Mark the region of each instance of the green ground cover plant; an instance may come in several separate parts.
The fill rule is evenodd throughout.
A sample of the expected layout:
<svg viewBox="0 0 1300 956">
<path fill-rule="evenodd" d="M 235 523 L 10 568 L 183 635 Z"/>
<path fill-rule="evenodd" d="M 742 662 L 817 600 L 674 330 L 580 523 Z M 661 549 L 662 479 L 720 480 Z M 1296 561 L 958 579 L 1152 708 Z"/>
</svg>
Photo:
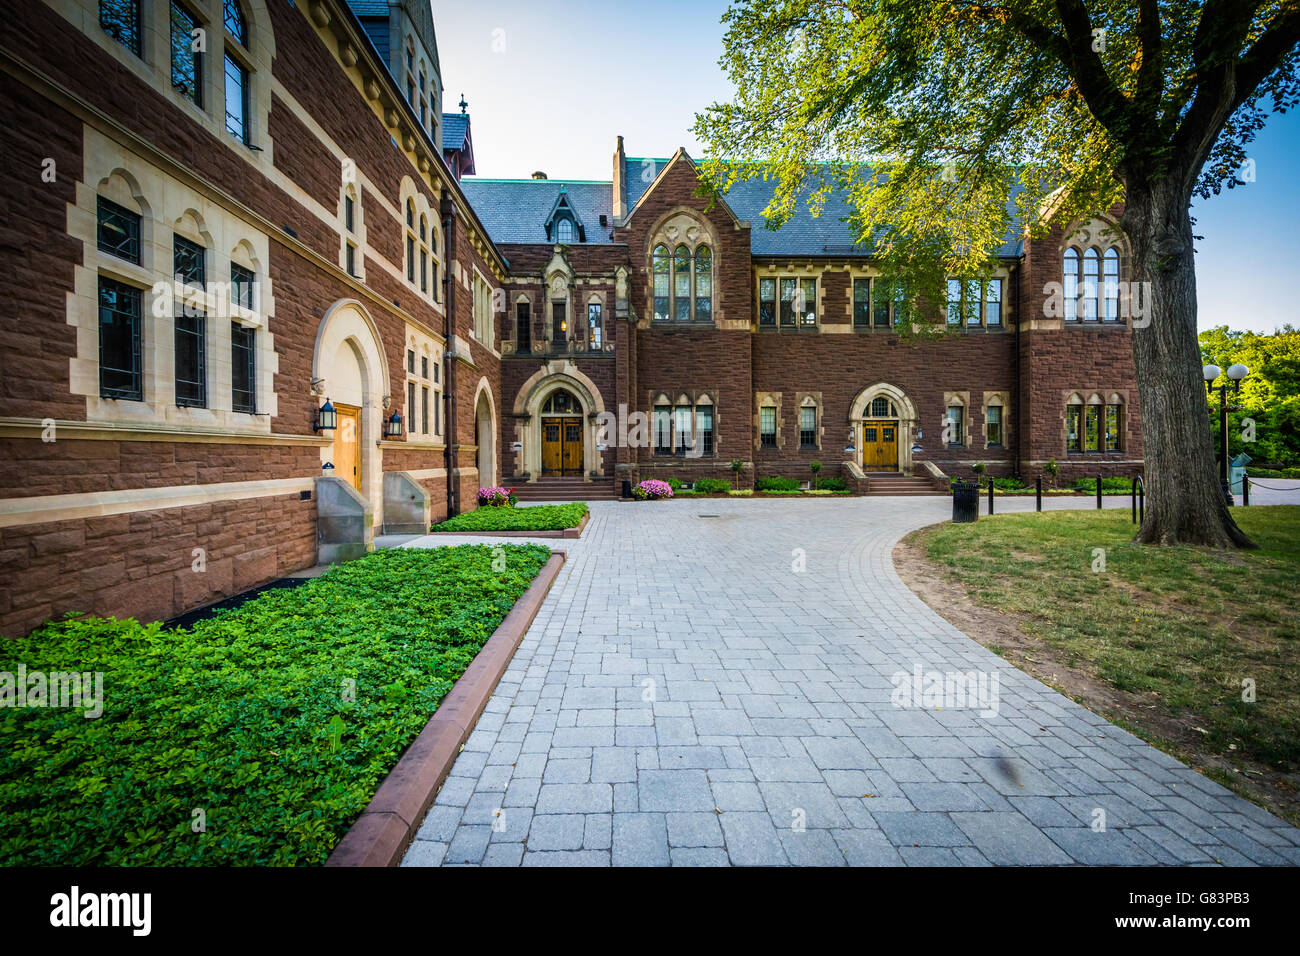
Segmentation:
<svg viewBox="0 0 1300 956">
<path fill-rule="evenodd" d="M 515 507 L 487 507 L 463 513 L 433 526 L 432 532 L 470 532 L 563 530 L 577 527 L 589 510 L 585 503 L 572 503 Z"/>
<path fill-rule="evenodd" d="M 184 630 L 126 620 L 78 617 L 46 625 L 26 638 L 0 643 L 0 670 L 103 672 L 103 715 L 87 720 L 78 709 L 0 707 L 0 865 L 319 865 L 371 799 L 379 784 L 547 560 L 550 550 L 539 546 L 391 549 L 345 564 L 297 588 L 273 590 Z"/>
</svg>

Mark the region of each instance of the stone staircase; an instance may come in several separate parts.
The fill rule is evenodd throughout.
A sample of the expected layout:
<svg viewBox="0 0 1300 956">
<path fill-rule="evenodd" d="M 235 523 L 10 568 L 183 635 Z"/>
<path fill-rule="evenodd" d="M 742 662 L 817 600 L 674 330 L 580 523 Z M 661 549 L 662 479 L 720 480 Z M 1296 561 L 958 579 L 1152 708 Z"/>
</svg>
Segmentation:
<svg viewBox="0 0 1300 956">
<path fill-rule="evenodd" d="M 914 476 L 909 477 L 896 473 L 869 473 L 866 475 L 867 483 L 866 496 L 903 496 L 926 495 L 936 496 L 944 494 L 937 489 L 931 477 Z"/>
<path fill-rule="evenodd" d="M 611 500 L 617 500 L 619 496 L 612 478 L 603 478 L 590 481 L 577 477 L 543 477 L 534 482 L 504 483 L 506 487 L 512 487 L 517 498 L 522 502 Z"/>
</svg>

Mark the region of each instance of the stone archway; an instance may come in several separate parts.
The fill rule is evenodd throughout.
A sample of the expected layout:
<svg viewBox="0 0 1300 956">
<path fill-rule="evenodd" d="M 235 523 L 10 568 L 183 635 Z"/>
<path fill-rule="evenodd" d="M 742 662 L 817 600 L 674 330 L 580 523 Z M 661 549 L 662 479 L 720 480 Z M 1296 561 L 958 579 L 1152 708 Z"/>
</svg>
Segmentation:
<svg viewBox="0 0 1300 956">
<path fill-rule="evenodd" d="M 497 422 L 495 409 L 490 388 L 485 380 L 479 384 L 475 405 L 475 441 L 477 448 L 478 481 L 480 488 L 497 486 L 498 482 L 496 465 L 497 457 L 496 444 Z"/>
<path fill-rule="evenodd" d="M 853 461 L 860 466 L 864 466 L 862 440 L 862 426 L 867 419 L 882 417 L 898 420 L 898 473 L 911 476 L 913 466 L 912 447 L 922 432 L 914 403 L 900 387 L 883 381 L 870 385 L 858 393 L 851 405 L 847 424 L 854 448 Z M 881 416 L 873 414 L 873 404 L 882 399 L 888 403 L 888 414 Z"/>
<path fill-rule="evenodd" d="M 383 434 L 384 398 L 390 394 L 388 372 L 379 335 L 370 317 L 359 301 L 347 299 L 336 302 L 326 311 L 318 329 L 313 357 L 311 386 L 319 406 L 328 399 L 337 407 L 345 406 L 357 409 L 355 435 L 346 436 L 343 428 L 322 432 L 322 436 L 337 440 L 355 439 L 358 463 L 358 490 L 371 504 L 376 526 L 382 525 L 382 462 L 378 443 Z M 335 444 L 321 448 L 321 464 L 335 457 Z"/>
<path fill-rule="evenodd" d="M 582 472 L 584 476 L 604 476 L 603 456 L 596 442 L 596 417 L 606 410 L 598 386 L 571 361 L 558 360 L 547 363 L 525 382 L 518 392 L 514 405 L 516 443 L 515 456 L 516 474 L 528 474 L 530 481 L 539 479 L 542 469 L 542 409 L 553 394 L 562 390 L 570 392 L 582 407 Z"/>
</svg>

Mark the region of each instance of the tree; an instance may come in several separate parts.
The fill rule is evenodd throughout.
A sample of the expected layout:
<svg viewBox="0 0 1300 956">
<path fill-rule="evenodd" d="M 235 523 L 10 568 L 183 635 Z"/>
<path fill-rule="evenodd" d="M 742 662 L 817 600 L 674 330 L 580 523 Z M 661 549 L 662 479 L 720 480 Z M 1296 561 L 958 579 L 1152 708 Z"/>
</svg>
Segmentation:
<svg viewBox="0 0 1300 956">
<path fill-rule="evenodd" d="M 712 158 L 702 165 L 708 184 L 723 194 L 738 179 L 761 175 L 778 181 L 765 216 L 777 228 L 802 200 L 819 210 L 833 187 L 844 190 L 858 242 L 871 244 L 890 280 L 906 291 L 917 332 L 938 331 L 938 312 L 922 304 L 943 301 L 944 278 L 988 275 L 994 251 L 1017 223 L 1032 235 L 1124 204 L 1118 223 L 1131 251 L 1130 280 L 1147 293 L 1146 312 L 1133 334 L 1149 502 L 1137 541 L 1250 547 L 1225 506 L 1214 463 L 1198 346 L 1191 199 L 1234 186 L 1267 108 L 1283 112 L 1299 99 L 1300 0 L 1139 0 L 1135 3 L 1070 0 L 744 0 L 726 12 L 723 65 L 737 89 L 732 102 L 714 105 L 697 117 L 695 130 Z"/>
<path fill-rule="evenodd" d="M 1288 325 L 1271 334 L 1229 330 L 1225 325 L 1209 329 L 1199 335 L 1203 363 L 1226 367 L 1238 362 L 1249 367 L 1251 373 L 1242 383 L 1238 394 L 1229 393 L 1230 438 L 1234 450 L 1246 451 L 1257 463 L 1300 464 L 1300 331 Z M 1210 419 L 1216 447 L 1218 447 L 1219 395 L 1217 387 L 1210 399 L 1211 411 Z"/>
</svg>

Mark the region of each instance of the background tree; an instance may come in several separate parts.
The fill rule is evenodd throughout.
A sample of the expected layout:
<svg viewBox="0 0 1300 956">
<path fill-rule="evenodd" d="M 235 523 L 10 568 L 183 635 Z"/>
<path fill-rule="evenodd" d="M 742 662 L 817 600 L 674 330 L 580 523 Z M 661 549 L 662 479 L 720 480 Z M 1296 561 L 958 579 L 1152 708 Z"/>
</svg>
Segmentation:
<svg viewBox="0 0 1300 956">
<path fill-rule="evenodd" d="M 1300 99 L 1296 47 L 1300 39 L 1300 0 L 1265 3 L 1248 0 L 1097 0 L 745 0 L 728 10 L 722 64 L 737 88 L 733 102 L 714 105 L 697 117 L 695 130 L 712 158 L 703 168 L 713 187 L 724 192 L 737 179 L 761 175 L 778 181 L 766 217 L 777 228 L 804 200 L 819 211 L 832 188 L 844 189 L 858 241 L 873 247 L 890 282 L 900 282 L 922 335 L 942 331 L 938 310 L 921 305 L 942 301 L 945 277 L 976 278 L 990 273 L 993 254 L 1015 227 L 1040 236 L 1054 223 L 1068 223 L 1125 204 L 1118 226 L 1130 246 L 1129 280 L 1149 284 L 1146 323 L 1133 334 L 1149 496 L 1140 542 L 1251 546 L 1225 506 L 1214 463 L 1198 346 L 1191 199 L 1233 185 L 1268 108 L 1283 111 Z"/>
<path fill-rule="evenodd" d="M 1244 450 L 1258 466 L 1267 463 L 1288 466 L 1300 465 L 1300 331 L 1288 325 L 1271 334 L 1229 330 L 1225 325 L 1201 332 L 1199 338 L 1203 364 L 1216 364 L 1225 369 L 1231 364 L 1240 363 L 1250 368 L 1250 375 L 1241 383 L 1240 392 L 1235 397 L 1229 389 L 1229 416 L 1230 438 L 1233 453 Z M 1217 387 L 1210 400 L 1210 420 L 1215 442 L 1218 448 L 1219 396 Z M 1252 428 L 1246 429 L 1246 419 L 1254 423 Z"/>
</svg>

